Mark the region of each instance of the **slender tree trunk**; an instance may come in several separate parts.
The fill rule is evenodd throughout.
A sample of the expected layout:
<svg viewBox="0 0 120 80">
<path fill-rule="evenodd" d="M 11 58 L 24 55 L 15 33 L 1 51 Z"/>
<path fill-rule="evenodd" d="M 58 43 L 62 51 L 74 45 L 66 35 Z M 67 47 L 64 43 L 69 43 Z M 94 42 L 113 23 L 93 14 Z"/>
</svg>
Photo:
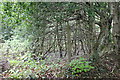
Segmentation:
<svg viewBox="0 0 120 80">
<path fill-rule="evenodd" d="M 64 36 L 65 40 L 63 41 L 65 41 L 64 46 L 65 44 L 65 55 L 64 56 L 65 58 L 68 52 L 67 51 L 67 37 L 65 32 L 64 34 L 65 38 Z"/>
<path fill-rule="evenodd" d="M 2 62 L 1 61 L 3 60 L 2 57 L 2 53 L 0 53 L 0 78 L 3 76 L 1 76 L 2 72 Z"/>
<path fill-rule="evenodd" d="M 61 40 L 61 35 L 59 33 L 58 24 L 60 23 L 57 23 L 56 28 L 56 33 L 58 46 L 59 51 L 60 55 L 60 59 L 61 58 L 63 57 L 62 53 Z"/>
<path fill-rule="evenodd" d="M 67 52 L 68 56 L 68 62 L 72 61 L 71 60 L 72 55 L 71 50 L 72 46 L 71 48 L 71 31 L 70 26 L 68 21 L 67 23 L 67 31 L 66 29 L 67 33 L 67 50 L 68 54 Z"/>
<path fill-rule="evenodd" d="M 118 2 L 114 3 L 112 3 L 113 9 L 113 33 L 116 44 L 114 45 L 116 45 L 115 48 L 116 54 L 117 56 L 117 60 L 120 61 L 120 3 Z M 120 64 L 119 62 L 119 66 L 120 68 Z"/>
</svg>

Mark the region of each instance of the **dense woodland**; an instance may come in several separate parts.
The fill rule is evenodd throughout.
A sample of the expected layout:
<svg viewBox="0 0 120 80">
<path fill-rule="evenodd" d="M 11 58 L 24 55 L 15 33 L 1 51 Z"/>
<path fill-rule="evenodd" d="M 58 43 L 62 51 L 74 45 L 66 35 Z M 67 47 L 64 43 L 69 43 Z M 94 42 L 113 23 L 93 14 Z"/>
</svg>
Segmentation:
<svg viewBox="0 0 120 80">
<path fill-rule="evenodd" d="M 113 78 L 120 79 L 120 2 L 63 2 L 8 2 L 0 2 L 0 8 L 1 22 L 0 29 L 0 76 L 4 78 L 74 78 L 78 77 L 80 78 L 84 77 L 91 78 Z"/>
</svg>

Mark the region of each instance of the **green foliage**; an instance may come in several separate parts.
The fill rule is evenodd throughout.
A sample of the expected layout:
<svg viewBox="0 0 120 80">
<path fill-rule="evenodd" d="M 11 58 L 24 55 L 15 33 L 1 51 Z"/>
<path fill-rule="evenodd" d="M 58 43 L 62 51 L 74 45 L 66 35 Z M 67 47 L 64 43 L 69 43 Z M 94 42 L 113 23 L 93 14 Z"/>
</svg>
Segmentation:
<svg viewBox="0 0 120 80">
<path fill-rule="evenodd" d="M 11 66 L 13 66 L 20 63 L 22 61 L 14 60 L 9 60 Z"/>
<path fill-rule="evenodd" d="M 4 54 L 4 56 L 8 57 L 12 59 L 13 57 L 13 60 L 17 58 L 17 59 L 20 58 L 24 53 L 25 55 L 25 51 L 27 51 L 27 46 L 28 48 L 29 44 L 28 40 L 24 40 L 23 38 L 19 39 L 18 38 L 20 37 L 16 36 L 15 36 L 11 39 L 13 40 L 7 40 L 6 43 L 5 43 L 2 45 L 0 45 L 1 49 L 0 47 L 0 52 Z M 7 53 L 7 54 L 6 55 L 6 53 Z"/>
<path fill-rule="evenodd" d="M 81 57 L 82 58 L 80 58 L 76 60 L 72 60 L 69 65 L 70 65 L 71 69 L 72 69 L 72 73 L 73 75 L 78 74 L 82 72 L 86 72 L 89 71 L 94 68 L 95 67 L 93 67 L 89 64 L 90 62 Z"/>
<path fill-rule="evenodd" d="M 10 64 L 14 64 L 13 68 L 9 70 L 9 78 L 32 78 L 30 77 L 34 78 L 38 78 L 40 74 L 41 75 L 44 75 L 46 71 L 47 69 L 48 71 L 48 67 L 46 66 L 45 65 L 45 61 L 41 60 L 43 61 L 38 62 L 31 58 L 31 54 L 29 52 L 29 54 L 25 56 L 22 58 L 21 57 L 22 60 L 21 61 L 13 60 L 10 61 Z M 24 57 L 29 56 L 26 58 Z"/>
</svg>

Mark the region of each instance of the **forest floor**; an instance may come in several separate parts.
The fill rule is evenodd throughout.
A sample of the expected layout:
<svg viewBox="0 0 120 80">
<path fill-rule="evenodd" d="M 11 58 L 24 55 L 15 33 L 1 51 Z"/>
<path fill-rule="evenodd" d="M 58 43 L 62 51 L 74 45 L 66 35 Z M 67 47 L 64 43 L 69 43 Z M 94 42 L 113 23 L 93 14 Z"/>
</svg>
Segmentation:
<svg viewBox="0 0 120 80">
<path fill-rule="evenodd" d="M 68 71 L 67 62 L 67 57 L 61 58 L 60 59 L 59 55 L 55 54 L 57 55 L 52 55 L 52 54 L 48 56 L 50 58 L 46 59 L 45 63 L 46 62 L 47 63 L 46 66 L 49 66 L 53 65 L 54 67 L 49 68 L 45 73 L 45 75 L 39 75 L 39 77 L 43 77 L 43 76 L 47 78 L 48 78 L 63 78 L 59 80 L 67 80 L 69 79 L 65 79 L 66 77 L 70 78 L 68 77 L 72 78 L 69 80 L 73 80 L 76 78 L 105 78 L 101 80 L 107 79 L 114 80 L 120 80 L 120 68 L 119 61 L 116 60 L 115 55 L 112 55 L 112 53 L 110 54 L 106 54 L 102 56 L 101 57 L 98 63 L 92 65 L 95 67 L 95 68 L 87 72 L 83 72 L 76 74 L 79 76 L 71 77 L 73 76 L 68 76 L 68 72 L 66 71 Z M 79 56 L 76 57 L 75 55 L 72 59 L 76 59 L 75 60 L 79 58 Z M 56 74 L 57 76 L 57 77 L 55 76 Z M 55 80 L 57 80 L 57 79 L 53 79 Z M 4 75 L 6 75 L 5 73 Z M 74 79 L 72 79 L 73 77 Z M 52 79 L 50 79 L 52 80 L 54 80 Z"/>
<path fill-rule="evenodd" d="M 83 73 L 85 72 L 78 74 L 80 78 L 81 77 L 87 77 L 91 78 L 95 77 L 100 78 L 108 78 L 115 79 L 113 78 L 117 79 L 115 80 L 120 79 L 120 66 L 119 68 L 120 64 L 119 66 L 119 61 L 115 59 L 117 58 L 114 58 L 117 56 L 112 54 L 114 53 L 108 53 L 110 54 L 106 54 L 102 56 L 101 57 L 98 63 L 96 64 L 94 64 L 95 69 L 90 70 L 92 71 L 87 72 Z M 50 55 L 49 57 L 52 57 L 48 60 L 51 62 L 56 64 L 57 63 L 62 65 L 63 67 L 65 65 L 67 61 L 67 57 L 63 58 L 60 59 L 59 56 Z M 73 57 L 73 59 L 77 59 L 79 57 L 74 56 L 76 57 Z"/>
</svg>

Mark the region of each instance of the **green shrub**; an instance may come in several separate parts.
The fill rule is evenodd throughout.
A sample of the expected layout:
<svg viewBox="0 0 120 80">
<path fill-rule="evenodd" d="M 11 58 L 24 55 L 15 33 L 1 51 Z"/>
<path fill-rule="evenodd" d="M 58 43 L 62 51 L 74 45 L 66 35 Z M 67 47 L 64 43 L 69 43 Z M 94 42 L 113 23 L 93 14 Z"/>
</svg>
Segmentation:
<svg viewBox="0 0 120 80">
<path fill-rule="evenodd" d="M 91 66 L 89 61 L 88 61 L 81 57 L 82 58 L 80 58 L 76 60 L 72 60 L 69 65 L 70 65 L 73 76 L 74 75 L 78 74 L 82 72 L 86 72 L 89 71 L 95 67 L 93 67 Z"/>
</svg>

